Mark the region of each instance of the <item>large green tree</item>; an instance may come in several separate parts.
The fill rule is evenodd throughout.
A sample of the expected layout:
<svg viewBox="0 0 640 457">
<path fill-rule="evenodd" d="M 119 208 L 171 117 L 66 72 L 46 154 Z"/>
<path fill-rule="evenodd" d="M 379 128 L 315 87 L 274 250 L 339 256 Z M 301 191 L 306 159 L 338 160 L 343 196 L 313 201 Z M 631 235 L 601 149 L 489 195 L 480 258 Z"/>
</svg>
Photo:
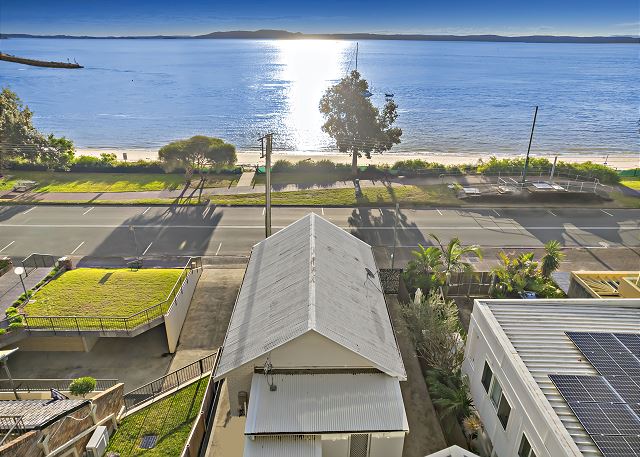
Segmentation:
<svg viewBox="0 0 640 457">
<path fill-rule="evenodd" d="M 24 106 L 21 100 L 16 93 L 5 87 L 0 94 L 0 168 L 1 170 L 7 161 L 16 158 L 24 158 L 29 160 L 35 162 L 40 151 L 46 144 L 46 140 L 42 134 L 32 125 L 32 118 L 33 114 L 27 106 Z"/>
<path fill-rule="evenodd" d="M 371 159 L 371 152 L 380 153 L 390 150 L 394 144 L 399 144 L 402 133 L 401 129 L 393 126 L 398 116 L 396 103 L 392 100 L 387 100 L 381 111 L 373 105 L 368 95 L 368 82 L 362 78 L 359 72 L 354 70 L 335 85 L 327 89 L 320 102 L 320 110 L 326 120 L 321 129 L 335 139 L 338 151 L 352 154 L 352 174 L 357 175 L 357 163 L 359 157 L 364 156 Z"/>
<path fill-rule="evenodd" d="M 201 173 L 203 168 L 233 165 L 237 159 L 235 146 L 226 142 L 222 139 L 198 135 L 188 139 L 175 141 L 164 146 L 159 151 L 159 157 L 167 169 L 184 168 L 188 180 L 194 171 Z"/>
</svg>

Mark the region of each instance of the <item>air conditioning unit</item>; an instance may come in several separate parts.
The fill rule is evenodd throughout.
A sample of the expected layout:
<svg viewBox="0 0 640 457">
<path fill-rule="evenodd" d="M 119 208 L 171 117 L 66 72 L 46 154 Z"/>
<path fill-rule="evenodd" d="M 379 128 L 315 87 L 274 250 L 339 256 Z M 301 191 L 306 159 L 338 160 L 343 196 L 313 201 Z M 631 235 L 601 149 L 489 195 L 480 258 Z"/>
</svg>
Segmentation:
<svg viewBox="0 0 640 457">
<path fill-rule="evenodd" d="M 98 426 L 95 430 L 90 439 L 86 447 L 87 455 L 89 457 L 102 457 L 104 454 L 108 445 L 109 439 L 109 434 L 108 430 L 106 426 Z"/>
</svg>

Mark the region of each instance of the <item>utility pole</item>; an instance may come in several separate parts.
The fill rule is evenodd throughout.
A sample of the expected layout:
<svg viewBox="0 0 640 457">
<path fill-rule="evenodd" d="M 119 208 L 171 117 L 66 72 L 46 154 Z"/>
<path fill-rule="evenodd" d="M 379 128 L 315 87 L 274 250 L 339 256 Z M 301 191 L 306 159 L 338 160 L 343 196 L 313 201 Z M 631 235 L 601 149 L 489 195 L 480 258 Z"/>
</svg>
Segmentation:
<svg viewBox="0 0 640 457">
<path fill-rule="evenodd" d="M 527 170 L 529 163 L 529 158 L 532 141 L 535 126 L 537 115 L 538 110 L 538 106 L 536 104 L 535 109 L 534 116 L 531 131 L 529 143 L 525 162 L 524 167 L 522 181 L 523 186 L 525 185 L 526 181 Z"/>
<path fill-rule="evenodd" d="M 394 269 L 395 263 L 395 257 L 397 242 L 397 227 L 398 219 L 399 207 L 399 203 L 396 203 L 395 210 L 395 215 L 394 228 L 393 232 L 394 240 L 392 255 L 391 269 Z"/>
<path fill-rule="evenodd" d="M 555 172 L 558 156 L 555 156 L 552 168 L 550 175 L 550 179 L 551 183 L 553 183 Z"/>
<path fill-rule="evenodd" d="M 265 190 L 265 238 L 268 238 L 272 234 L 271 225 L 271 161 L 272 145 L 273 133 L 269 133 L 260 138 L 262 150 L 261 158 L 265 158 L 265 173 L 266 177 Z"/>
</svg>

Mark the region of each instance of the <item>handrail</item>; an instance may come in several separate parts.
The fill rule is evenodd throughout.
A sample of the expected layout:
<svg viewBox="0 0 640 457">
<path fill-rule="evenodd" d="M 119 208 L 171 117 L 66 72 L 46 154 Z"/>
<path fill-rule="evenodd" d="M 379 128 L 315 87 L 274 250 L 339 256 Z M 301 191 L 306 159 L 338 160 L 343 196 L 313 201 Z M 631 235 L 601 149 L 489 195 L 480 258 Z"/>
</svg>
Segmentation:
<svg viewBox="0 0 640 457">
<path fill-rule="evenodd" d="M 171 308 L 191 273 L 202 268 L 201 257 L 190 257 L 188 261 L 166 299 L 149 307 L 127 316 L 82 316 L 78 315 L 66 316 L 35 316 L 23 315 L 26 329 L 31 330 L 73 331 L 99 331 L 103 333 L 107 331 L 124 331 L 129 332 L 143 325 L 148 325 L 154 320 L 166 314 Z"/>
<path fill-rule="evenodd" d="M 0 379 L 0 392 L 10 392 L 14 390 L 23 392 L 42 391 L 47 391 L 52 388 L 63 391 L 68 391 L 69 384 L 75 379 L 57 379 L 53 378 L 49 379 L 42 378 L 20 379 L 13 378 L 13 386 L 9 379 Z M 96 379 L 96 386 L 94 390 L 99 391 L 104 391 L 114 386 L 118 383 L 118 379 Z M 4 385 L 6 383 L 8 387 Z"/>
<path fill-rule="evenodd" d="M 212 371 L 215 365 L 218 353 L 214 352 L 183 367 L 158 378 L 123 395 L 125 405 L 125 409 L 128 410 L 138 405 L 156 397 L 185 383 Z"/>
<path fill-rule="evenodd" d="M 26 428 L 25 428 L 22 415 L 4 415 L 0 417 L 0 430 L 5 433 L 0 440 L 0 446 L 5 442 L 7 438 L 13 434 L 20 435 L 26 432 Z"/>
</svg>

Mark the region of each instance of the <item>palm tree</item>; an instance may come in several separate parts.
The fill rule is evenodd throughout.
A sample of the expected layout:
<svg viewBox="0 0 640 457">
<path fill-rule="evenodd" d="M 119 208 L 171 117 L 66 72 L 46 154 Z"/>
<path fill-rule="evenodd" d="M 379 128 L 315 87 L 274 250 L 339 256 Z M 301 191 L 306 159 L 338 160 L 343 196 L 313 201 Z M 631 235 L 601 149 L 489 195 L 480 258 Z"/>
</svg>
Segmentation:
<svg viewBox="0 0 640 457">
<path fill-rule="evenodd" d="M 453 417 L 460 421 L 466 417 L 470 416 L 473 411 L 474 407 L 473 401 L 470 395 L 467 381 L 459 369 L 453 372 L 437 370 L 430 370 L 427 374 L 426 381 L 434 404 L 439 407 L 443 415 Z"/>
<path fill-rule="evenodd" d="M 433 246 L 429 247 L 425 247 L 419 244 L 419 250 L 412 252 L 414 259 L 409 262 L 404 273 L 404 278 L 410 288 L 414 289 L 421 288 L 424 292 L 434 286 L 438 286 L 442 283 L 441 270 L 443 265 L 442 258 L 442 252 L 437 248 Z"/>
<path fill-rule="evenodd" d="M 482 252 L 480 247 L 476 245 L 463 246 L 459 238 L 455 237 L 450 240 L 448 244 L 445 247 L 440 240 L 435 234 L 432 233 L 428 235 L 437 242 L 442 253 L 443 273 L 445 277 L 445 287 L 448 288 L 450 277 L 452 272 L 473 272 L 473 268 L 472 264 L 463 260 L 463 257 L 468 254 L 472 254 L 481 259 L 482 257 Z"/>
<path fill-rule="evenodd" d="M 550 278 L 551 274 L 558 269 L 561 262 L 565 256 L 561 249 L 560 243 L 556 240 L 551 240 L 545 244 L 545 254 L 541 260 L 541 272 L 542 276 L 546 278 Z"/>
</svg>

